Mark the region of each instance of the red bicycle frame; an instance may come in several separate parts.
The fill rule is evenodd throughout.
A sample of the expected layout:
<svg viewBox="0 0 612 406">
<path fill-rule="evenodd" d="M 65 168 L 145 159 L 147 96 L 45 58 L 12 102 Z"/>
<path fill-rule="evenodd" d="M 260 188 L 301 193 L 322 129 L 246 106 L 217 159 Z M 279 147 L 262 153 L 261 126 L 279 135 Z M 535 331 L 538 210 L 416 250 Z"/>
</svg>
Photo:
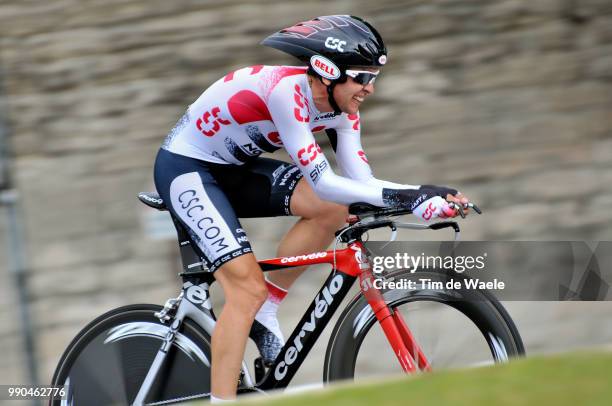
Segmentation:
<svg viewBox="0 0 612 406">
<path fill-rule="evenodd" d="M 399 362 L 404 372 L 411 373 L 420 370 L 430 370 L 430 366 L 423 352 L 416 341 L 400 313 L 394 311 L 388 307 L 382 294 L 374 285 L 374 278 L 363 242 L 359 241 L 354 241 L 349 243 L 347 248 L 335 251 L 325 251 L 308 254 L 262 260 L 258 262 L 264 271 L 293 267 L 305 266 L 317 264 L 330 264 L 335 271 L 353 280 L 359 278 L 359 285 L 362 293 L 368 302 Z M 323 295 L 326 289 L 322 289 Z"/>
</svg>

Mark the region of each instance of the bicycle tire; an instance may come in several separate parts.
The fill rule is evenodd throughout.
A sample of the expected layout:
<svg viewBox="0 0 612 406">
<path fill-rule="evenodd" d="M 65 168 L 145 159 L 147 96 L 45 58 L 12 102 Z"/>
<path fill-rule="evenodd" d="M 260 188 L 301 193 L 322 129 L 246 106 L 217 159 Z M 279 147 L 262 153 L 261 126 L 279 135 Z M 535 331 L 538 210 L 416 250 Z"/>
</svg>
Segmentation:
<svg viewBox="0 0 612 406">
<path fill-rule="evenodd" d="M 425 301 L 438 303 L 443 306 L 450 306 L 465 316 L 479 330 L 487 344 L 495 362 L 504 362 L 511 358 L 525 355 L 524 345 L 515 324 L 503 306 L 490 292 L 482 290 L 455 290 L 451 291 L 427 289 L 403 290 L 388 290 L 380 290 L 389 307 L 397 312 L 399 306 L 409 303 Z M 348 305 L 340 316 L 331 334 L 325 357 L 323 379 L 325 383 L 340 380 L 354 379 L 356 362 L 363 342 L 372 327 L 377 321 L 364 296 L 360 292 Z M 429 278 L 433 280 L 440 280 L 448 277 L 446 273 L 433 271 L 412 273 L 408 270 L 400 270 L 385 276 L 403 279 Z M 457 275 L 454 279 L 462 279 L 462 275 Z"/>
<path fill-rule="evenodd" d="M 60 359 L 52 380 L 53 385 L 67 385 L 67 400 L 51 399 L 48 405 L 84 405 L 89 406 L 128 405 L 132 403 L 156 354 L 163 342 L 168 326 L 155 317 L 154 313 L 161 310 L 161 306 L 149 304 L 138 304 L 121 307 L 110 311 L 97 318 L 80 331 L 67 348 Z M 191 320 L 186 319 L 182 324 L 171 347 L 159 377 L 155 382 L 147 400 L 149 403 L 200 395 L 210 391 L 210 338 L 207 333 Z"/>
</svg>

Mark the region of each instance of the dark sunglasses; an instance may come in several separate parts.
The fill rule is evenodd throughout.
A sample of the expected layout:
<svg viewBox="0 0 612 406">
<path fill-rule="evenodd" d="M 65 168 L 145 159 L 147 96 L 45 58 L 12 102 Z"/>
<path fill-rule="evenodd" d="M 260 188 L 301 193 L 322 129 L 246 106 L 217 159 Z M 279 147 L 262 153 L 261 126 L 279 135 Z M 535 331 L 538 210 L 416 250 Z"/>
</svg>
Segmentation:
<svg viewBox="0 0 612 406">
<path fill-rule="evenodd" d="M 346 70 L 345 72 L 347 76 L 351 77 L 355 82 L 359 84 L 364 86 L 375 82 L 376 78 L 380 71 L 368 71 L 350 70 Z"/>
</svg>

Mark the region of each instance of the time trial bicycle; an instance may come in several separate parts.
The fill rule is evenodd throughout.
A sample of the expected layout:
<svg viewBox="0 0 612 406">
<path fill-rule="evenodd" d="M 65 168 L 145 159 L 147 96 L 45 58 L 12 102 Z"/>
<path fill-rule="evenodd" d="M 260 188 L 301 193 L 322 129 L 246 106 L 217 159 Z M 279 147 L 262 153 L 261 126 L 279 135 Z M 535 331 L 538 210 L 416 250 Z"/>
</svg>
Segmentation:
<svg viewBox="0 0 612 406">
<path fill-rule="evenodd" d="M 399 282 L 427 278 L 433 281 L 444 281 L 448 274 L 442 272 L 397 270 L 380 275 L 372 273 L 371 258 L 364 236 L 370 230 L 382 228 L 424 230 L 454 229 L 457 240 L 461 229 L 455 221 L 444 221 L 428 225 L 399 222 L 397 217 L 411 212 L 406 209 L 380 208 L 365 204 L 354 204 L 348 208 L 353 217 L 347 226 L 336 232 L 337 242 L 346 244 L 346 248 L 258 261 L 264 271 L 318 264 L 330 264 L 332 269 L 272 365 L 265 365 L 260 357 L 255 360 L 253 376 L 244 360 L 239 380 L 239 393 L 264 392 L 287 387 L 356 280 L 359 279 L 359 290 L 339 316 L 328 343 L 323 366 L 324 383 L 361 376 L 360 359 L 366 360 L 364 370 L 383 363 L 405 373 L 431 370 L 435 360 L 420 340 L 419 330 L 409 329 L 407 320 L 420 306 L 431 307 L 428 320 L 421 325 L 446 325 L 444 312 L 449 311 L 464 320 L 461 329 L 472 330 L 478 339 L 469 339 L 468 347 L 456 352 L 469 352 L 479 344 L 485 349 L 486 362 L 503 362 L 526 353 L 519 332 L 508 313 L 492 294 L 485 290 L 403 289 L 377 289 L 376 278 Z M 207 398 L 210 394 L 211 338 L 216 319 L 209 292 L 215 279 L 194 249 L 186 228 L 174 217 L 183 265 L 181 293 L 161 306 L 152 304 L 138 304 L 121 307 L 105 313 L 87 325 L 73 340 L 63 354 L 53 376 L 52 385 L 65 386 L 67 395 L 62 399 L 51 399 L 50 405 L 165 405 L 198 398 Z M 139 200 L 153 208 L 166 211 L 162 198 L 153 193 L 139 193 Z M 390 358 L 382 359 L 383 347 L 388 347 Z M 445 334 L 452 340 L 457 331 Z M 368 340 L 378 334 L 377 342 Z"/>
</svg>

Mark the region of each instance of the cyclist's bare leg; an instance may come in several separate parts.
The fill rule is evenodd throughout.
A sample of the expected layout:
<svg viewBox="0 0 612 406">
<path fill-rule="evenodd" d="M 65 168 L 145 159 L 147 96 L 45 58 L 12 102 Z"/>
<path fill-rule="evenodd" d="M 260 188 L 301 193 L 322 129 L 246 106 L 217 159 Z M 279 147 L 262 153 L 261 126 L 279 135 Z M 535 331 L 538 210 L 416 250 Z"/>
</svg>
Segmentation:
<svg viewBox="0 0 612 406">
<path fill-rule="evenodd" d="M 232 399 L 236 397 L 237 384 L 245 349 L 247 338 L 256 313 L 267 298 L 268 293 L 262 272 L 253 254 L 245 254 L 228 262 L 216 271 L 215 277 L 222 287 L 225 295 L 225 305 L 215 327 L 212 339 L 211 394 L 218 398 L 227 399 Z"/>
<path fill-rule="evenodd" d="M 333 240 L 335 231 L 343 225 L 348 214 L 347 206 L 325 201 L 319 198 L 303 177 L 299 182 L 292 196 L 290 206 L 293 215 L 301 217 L 281 240 L 277 252 L 277 256 L 291 256 L 325 250 Z M 268 280 L 286 291 L 307 267 L 300 267 L 295 269 L 267 272 Z"/>
</svg>

